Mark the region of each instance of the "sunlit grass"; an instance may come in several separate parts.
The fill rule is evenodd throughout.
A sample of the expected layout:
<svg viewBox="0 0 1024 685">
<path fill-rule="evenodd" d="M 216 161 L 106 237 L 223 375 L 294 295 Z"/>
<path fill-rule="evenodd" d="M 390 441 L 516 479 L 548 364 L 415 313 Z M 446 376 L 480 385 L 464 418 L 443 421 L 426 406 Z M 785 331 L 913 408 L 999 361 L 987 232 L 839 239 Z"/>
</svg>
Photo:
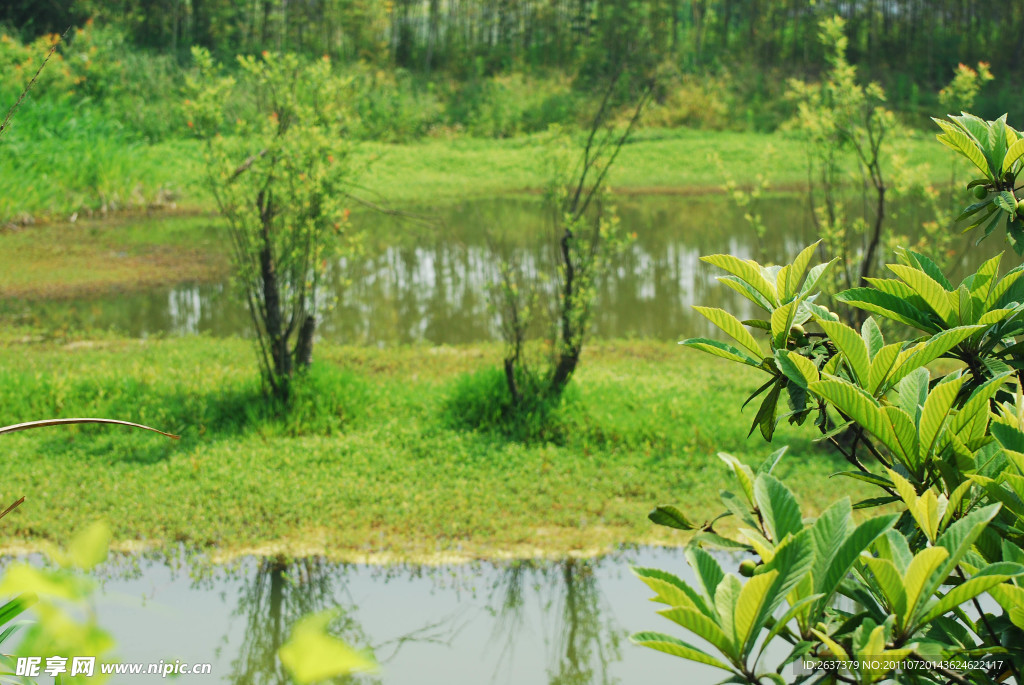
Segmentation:
<svg viewBox="0 0 1024 685">
<path fill-rule="evenodd" d="M 88 345 L 29 342 L 23 331 L 10 331 L 0 353 L 0 401 L 6 423 L 51 416 L 102 415 L 146 423 L 182 434 L 181 442 L 124 430 L 83 426 L 4 436 L 5 490 L 9 498 L 28 497 L 3 530 L 7 542 L 65 538 L 85 520 L 108 519 L 118 540 L 248 549 L 270 546 L 351 556 L 366 552 L 421 555 L 448 550 L 483 556 L 507 552 L 560 552 L 630 542 L 680 539 L 646 521 L 645 514 L 658 503 L 676 503 L 699 519 L 717 513 L 726 470 L 714 454 L 723 450 L 757 463 L 774 448 L 746 431 L 751 414 L 738 408 L 758 379 L 743 371 L 667 344 L 648 342 L 599 342 L 589 347 L 569 399 L 553 414 L 554 429 L 546 440 L 516 441 L 499 432 L 453 428 L 443 409 L 465 373 L 497 365 L 501 350 L 495 345 L 384 350 L 320 346 L 314 379 L 298 402 L 300 414 L 291 417 L 260 401 L 251 343 L 239 340 L 185 339 L 143 342 L 111 338 Z M 775 442 L 793 446 L 780 471 L 810 510 L 821 509 L 834 498 L 816 483 L 843 464 L 811 442 L 814 429 L 783 426 Z"/>
<path fill-rule="evenodd" d="M 100 216 L 124 210 L 186 208 L 213 211 L 214 203 L 203 180 L 202 147 L 197 140 L 171 139 L 152 145 L 112 133 L 85 128 L 80 132 L 66 132 L 57 137 L 14 131 L 4 138 L 4 154 L 0 154 L 0 221 L 22 220 L 29 217 L 65 220 L 72 216 Z M 352 194 L 380 205 L 403 207 L 423 203 L 522 192 L 536 192 L 548 183 L 544 157 L 544 134 L 496 140 L 461 136 L 426 140 L 405 144 L 363 143 L 356 156 L 357 182 Z M 619 156 L 609 176 L 608 183 L 621 192 L 717 192 L 726 181 L 719 168 L 719 158 L 737 184 L 754 184 L 760 173 L 778 190 L 806 186 L 805 152 L 801 142 L 785 135 L 679 129 L 641 131 Z M 949 182 L 953 156 L 927 135 L 913 134 L 899 144 L 900 162 L 914 180 Z"/>
</svg>

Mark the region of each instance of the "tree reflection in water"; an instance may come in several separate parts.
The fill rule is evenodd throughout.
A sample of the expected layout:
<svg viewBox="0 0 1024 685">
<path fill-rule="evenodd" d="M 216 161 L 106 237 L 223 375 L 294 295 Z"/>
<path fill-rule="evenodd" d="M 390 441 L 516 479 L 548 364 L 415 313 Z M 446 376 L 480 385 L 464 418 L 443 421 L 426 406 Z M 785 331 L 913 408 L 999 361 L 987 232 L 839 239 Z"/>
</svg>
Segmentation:
<svg viewBox="0 0 1024 685">
<path fill-rule="evenodd" d="M 495 681 L 504 662 L 515 658 L 515 644 L 517 637 L 525 633 L 525 609 L 529 583 L 540 604 L 548 663 L 547 672 L 549 685 L 609 685 L 620 681 L 609 674 L 609 665 L 622 658 L 620 646 L 626 631 L 614 621 L 605 598 L 600 591 L 595 573 L 595 561 L 569 558 L 556 563 L 519 562 L 511 565 L 501 574 L 494 588 L 497 600 L 495 630 L 491 640 L 502 642 L 502 652 Z"/>
<path fill-rule="evenodd" d="M 255 572 L 247 575 L 240 589 L 238 605 L 233 615 L 244 617 L 245 627 L 243 642 L 237 657 L 232 663 L 231 682 L 241 685 L 288 685 L 291 681 L 277 656 L 277 652 L 287 639 L 295 622 L 306 614 L 338 608 L 338 616 L 331 626 L 331 633 L 355 646 L 368 644 L 359 626 L 352 618 L 354 606 L 339 607 L 335 585 L 344 575 L 343 565 L 330 563 L 320 558 L 312 557 L 288 561 L 282 556 L 261 559 Z M 368 675 L 333 678 L 330 683 L 373 683 L 378 681 Z"/>
</svg>

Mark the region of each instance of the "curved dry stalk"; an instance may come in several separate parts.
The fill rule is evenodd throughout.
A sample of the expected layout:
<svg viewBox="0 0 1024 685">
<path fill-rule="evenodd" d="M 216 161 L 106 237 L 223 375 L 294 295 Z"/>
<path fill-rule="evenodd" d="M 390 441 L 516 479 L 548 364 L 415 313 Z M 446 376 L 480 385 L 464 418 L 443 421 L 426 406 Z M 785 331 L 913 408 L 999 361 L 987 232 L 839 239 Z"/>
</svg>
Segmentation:
<svg viewBox="0 0 1024 685">
<path fill-rule="evenodd" d="M 24 430 L 59 425 L 90 423 L 111 424 L 122 425 L 142 429 L 161 434 L 173 439 L 179 439 L 180 436 L 172 434 L 141 424 L 118 420 L 99 418 L 65 418 L 61 419 L 54 419 L 35 421 L 0 427 L 0 434 L 9 433 Z"/>
</svg>

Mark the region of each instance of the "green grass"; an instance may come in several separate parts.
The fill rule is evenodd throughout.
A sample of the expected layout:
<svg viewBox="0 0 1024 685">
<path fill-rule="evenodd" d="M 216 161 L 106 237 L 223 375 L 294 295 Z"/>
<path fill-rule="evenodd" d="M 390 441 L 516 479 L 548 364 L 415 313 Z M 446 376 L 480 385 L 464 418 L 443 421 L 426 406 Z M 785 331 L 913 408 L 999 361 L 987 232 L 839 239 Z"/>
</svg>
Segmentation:
<svg viewBox="0 0 1024 685">
<path fill-rule="evenodd" d="M 2 237 L 3 249 L 0 253 L 0 297 L 67 297 L 114 290 L 135 290 L 176 283 L 206 281 L 223 277 L 229 260 L 227 239 L 217 219 L 209 216 L 175 217 L 155 222 L 147 216 L 124 217 L 117 221 L 82 221 L 74 224 L 48 225 L 9 232 Z"/>
<path fill-rule="evenodd" d="M 683 538 L 649 523 L 644 515 L 658 503 L 676 503 L 699 520 L 718 513 L 717 493 L 726 483 L 726 469 L 714 454 L 723 450 L 757 463 L 773 448 L 745 433 L 751 414 L 738 411 L 744 395 L 758 380 L 739 369 L 657 342 L 603 342 L 590 345 L 569 397 L 551 416 L 553 430 L 541 439 L 515 441 L 499 430 L 474 430 L 453 426 L 449 410 L 468 373 L 497 366 L 499 346 L 377 349 L 320 346 L 312 382 L 301 392 L 298 414 L 289 418 L 259 399 L 250 342 L 238 340 L 189 339 L 140 342 L 113 338 L 68 346 L 26 341 L 25 331 L 7 331 L 0 354 L 0 402 L 6 423 L 56 416 L 101 415 L 146 423 L 182 434 L 180 442 L 126 429 L 90 426 L 58 428 L 2 436 L 5 458 L 4 499 L 28 498 L 5 522 L 3 542 L 9 547 L 67 538 L 89 520 L 106 519 L 121 545 L 178 543 L 230 553 L 256 551 L 324 552 L 349 559 L 369 554 L 424 558 L 443 553 L 473 556 L 533 555 L 638 542 L 680 542 Z M 811 442 L 813 428 L 781 428 L 775 442 L 793 446 L 779 470 L 811 513 L 829 504 L 838 489 L 821 485 L 842 463 Z M 843 482 L 843 493 L 864 493 Z"/>
<path fill-rule="evenodd" d="M 24 220 L 28 217 L 65 219 L 75 213 L 81 216 L 105 215 L 115 211 L 183 207 L 210 211 L 215 207 L 203 180 L 202 147 L 196 140 L 171 139 L 151 145 L 87 128 L 79 135 L 43 138 L 14 130 L 0 148 L 0 221 Z M 526 135 L 500 140 L 460 136 L 402 144 L 364 143 L 357 156 L 356 167 L 365 168 L 355 194 L 378 203 L 399 207 L 512 192 L 535 192 L 547 182 L 543 160 L 543 136 Z M 786 135 L 685 129 L 661 130 L 646 129 L 622 151 L 609 176 L 609 183 L 620 192 L 717 192 L 725 182 L 715 157 L 720 158 L 735 182 L 753 184 L 760 173 L 776 188 L 802 188 L 806 183 L 803 146 Z M 913 134 L 901 144 L 900 157 L 915 180 L 948 181 L 953 157 L 929 135 Z"/>
</svg>

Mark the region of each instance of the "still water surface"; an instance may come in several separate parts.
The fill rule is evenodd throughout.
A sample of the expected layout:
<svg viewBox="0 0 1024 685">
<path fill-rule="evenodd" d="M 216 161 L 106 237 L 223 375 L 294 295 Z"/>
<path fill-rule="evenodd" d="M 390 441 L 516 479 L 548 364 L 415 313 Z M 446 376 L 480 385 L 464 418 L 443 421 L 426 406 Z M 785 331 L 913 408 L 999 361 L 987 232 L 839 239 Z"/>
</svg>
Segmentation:
<svg viewBox="0 0 1024 685">
<path fill-rule="evenodd" d="M 319 336 L 337 343 L 383 345 L 408 343 L 453 344 L 497 339 L 496 319 L 488 307 L 487 288 L 495 282 L 499 255 L 515 257 L 529 273 L 553 273 L 554 253 L 550 219 L 536 197 L 475 200 L 421 211 L 430 223 L 363 214 L 355 219 L 367 231 L 363 254 L 330 264 L 326 301 L 333 303 L 320 312 Z M 638 237 L 617 261 L 612 274 L 600 287 L 594 313 L 593 332 L 600 337 L 636 337 L 669 340 L 714 333 L 710 324 L 691 309 L 694 304 L 722 307 L 746 319 L 755 312 L 749 302 L 714 280 L 722 272 L 698 260 L 704 254 L 727 253 L 777 264 L 793 257 L 800 249 L 816 239 L 804 199 L 794 196 L 768 197 L 759 202 L 768 233 L 760 244 L 739 210 L 723 196 L 648 196 L 619 198 L 618 207 L 623 228 Z M 0 308 L 36 324 L 111 329 L 136 337 L 205 333 L 217 336 L 249 334 L 252 322 L 227 281 L 208 284 L 186 284 L 134 294 L 118 294 L 66 302 L 0 303 Z M 928 213 L 912 205 L 895 208 L 893 225 L 899 231 L 914 234 Z M 996 237 L 967 252 L 972 263 L 1003 248 Z M 894 261 L 883 249 L 882 259 Z"/>
<path fill-rule="evenodd" d="M 628 570 L 631 565 L 660 567 L 693 582 L 680 549 L 645 548 L 618 552 L 598 559 L 418 567 L 388 567 L 332 564 L 319 559 L 303 559 L 284 566 L 268 559 L 249 559 L 233 570 L 215 567 L 195 578 L 162 562 L 143 561 L 135 572 L 109 571 L 97 604 L 99 622 L 114 633 L 122 662 L 163 662 L 213 663 L 213 677 L 183 676 L 178 681 L 276 685 L 288 682 L 274 654 L 288 637 L 290 624 L 308 612 L 339 607 L 335 633 L 357 646 L 371 648 L 381 665 L 380 673 L 355 679 L 359 683 L 393 685 L 567 684 L 590 685 L 641 683 L 648 685 L 718 682 L 721 672 L 630 644 L 629 633 L 654 629 L 682 636 L 682 630 L 655 614 L 659 606 L 647 600 L 654 594 Z M 736 560 L 722 559 L 727 569 L 735 568 Z"/>
</svg>

